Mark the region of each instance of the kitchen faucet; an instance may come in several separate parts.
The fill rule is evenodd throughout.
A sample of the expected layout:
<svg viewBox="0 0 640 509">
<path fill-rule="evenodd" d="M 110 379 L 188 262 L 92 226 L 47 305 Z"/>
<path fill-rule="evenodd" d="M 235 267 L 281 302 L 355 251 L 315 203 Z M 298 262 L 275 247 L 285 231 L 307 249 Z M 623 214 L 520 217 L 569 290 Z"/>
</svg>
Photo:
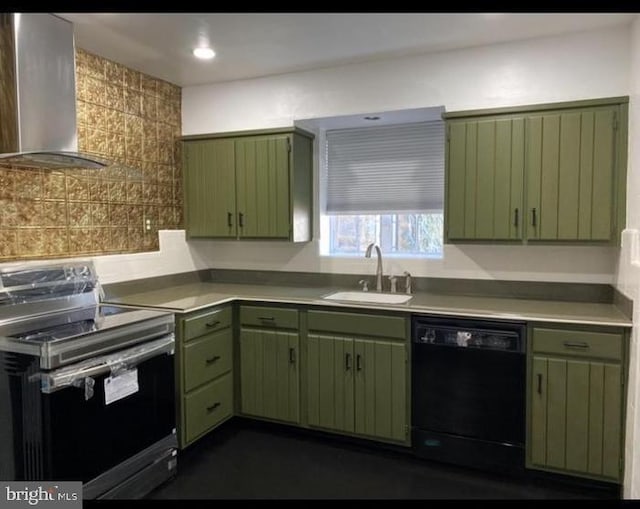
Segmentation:
<svg viewBox="0 0 640 509">
<path fill-rule="evenodd" d="M 376 291 L 382 292 L 382 279 L 383 275 L 382 270 L 382 257 L 380 247 L 374 243 L 370 243 L 367 248 L 365 255 L 366 258 L 371 258 L 371 251 L 375 246 L 377 257 L 376 284 Z"/>
</svg>

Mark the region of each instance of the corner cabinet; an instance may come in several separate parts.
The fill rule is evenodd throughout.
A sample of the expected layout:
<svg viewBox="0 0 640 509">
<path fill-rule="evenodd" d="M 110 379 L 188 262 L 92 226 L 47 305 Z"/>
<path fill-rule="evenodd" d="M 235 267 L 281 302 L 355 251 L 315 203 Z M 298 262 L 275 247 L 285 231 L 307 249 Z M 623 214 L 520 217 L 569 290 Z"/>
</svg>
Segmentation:
<svg viewBox="0 0 640 509">
<path fill-rule="evenodd" d="M 529 328 L 529 365 L 527 467 L 612 482 L 621 482 L 623 474 L 623 432 L 625 410 L 626 348 L 625 333 L 620 329 L 550 326 L 546 324 Z"/>
<path fill-rule="evenodd" d="M 224 306 L 188 314 L 177 318 L 178 345 L 176 350 L 177 374 L 176 390 L 178 433 L 181 448 L 185 447 L 203 436 L 233 415 L 233 343 L 232 310 L 231 306 Z"/>
<path fill-rule="evenodd" d="M 307 398 L 309 426 L 386 441 L 408 444 L 409 439 L 407 355 L 407 321 L 405 317 L 309 310 L 307 314 Z"/>
<path fill-rule="evenodd" d="M 445 236 L 447 242 L 468 241 L 497 242 L 507 241 L 530 242 L 597 242 L 616 243 L 624 225 L 626 172 L 627 118 L 628 97 L 474 111 L 446 113 L 447 137 L 445 172 Z"/>
<path fill-rule="evenodd" d="M 300 420 L 300 372 L 299 363 L 300 341 L 297 309 L 273 307 L 241 305 L 239 310 L 240 322 L 239 340 L 240 362 L 240 412 L 244 415 L 297 424 Z"/>
<path fill-rule="evenodd" d="M 183 137 L 183 165 L 185 204 L 185 226 L 188 238 L 269 239 L 278 239 L 299 242 L 311 240 L 312 202 L 312 153 L 313 135 L 297 128 L 191 136 Z"/>
</svg>

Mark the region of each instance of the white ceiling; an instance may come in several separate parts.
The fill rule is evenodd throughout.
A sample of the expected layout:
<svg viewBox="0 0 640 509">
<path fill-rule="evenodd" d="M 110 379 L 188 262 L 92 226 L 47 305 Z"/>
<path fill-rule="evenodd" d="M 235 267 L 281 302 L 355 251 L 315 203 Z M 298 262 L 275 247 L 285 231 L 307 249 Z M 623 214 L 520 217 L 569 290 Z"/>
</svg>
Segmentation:
<svg viewBox="0 0 640 509">
<path fill-rule="evenodd" d="M 629 24 L 636 14 L 590 13 L 483 14 L 454 13 L 206 13 L 202 14 L 188 13 L 61 13 L 57 15 L 73 22 L 77 46 L 130 67 L 181 86 L 186 86 L 256 77 L 365 61 L 508 41 Z M 202 42 L 208 41 L 218 55 L 212 61 L 197 61 L 190 52 Z"/>
</svg>

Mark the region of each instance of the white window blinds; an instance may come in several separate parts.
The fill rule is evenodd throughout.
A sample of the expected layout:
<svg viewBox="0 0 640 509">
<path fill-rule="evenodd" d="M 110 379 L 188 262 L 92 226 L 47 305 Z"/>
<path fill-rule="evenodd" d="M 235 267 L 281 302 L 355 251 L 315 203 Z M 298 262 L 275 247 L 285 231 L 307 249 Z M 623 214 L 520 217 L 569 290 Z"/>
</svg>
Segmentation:
<svg viewBox="0 0 640 509">
<path fill-rule="evenodd" d="M 328 130 L 326 135 L 327 179 L 327 214 L 393 213 L 398 212 L 425 212 L 443 209 L 445 126 L 442 120 L 428 122 L 375 127 Z"/>
</svg>

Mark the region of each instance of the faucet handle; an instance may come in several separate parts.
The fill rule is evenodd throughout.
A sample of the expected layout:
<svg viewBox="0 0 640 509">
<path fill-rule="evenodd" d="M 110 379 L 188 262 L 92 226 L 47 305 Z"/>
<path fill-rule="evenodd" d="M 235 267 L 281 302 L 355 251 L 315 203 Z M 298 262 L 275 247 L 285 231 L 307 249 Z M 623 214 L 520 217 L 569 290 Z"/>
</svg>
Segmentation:
<svg viewBox="0 0 640 509">
<path fill-rule="evenodd" d="M 405 277 L 405 289 L 407 294 L 411 294 L 412 292 L 411 274 L 408 271 L 404 271 L 403 274 Z"/>
<path fill-rule="evenodd" d="M 396 293 L 397 289 L 397 277 L 393 275 L 389 275 L 388 278 L 390 282 L 390 292 L 392 293 Z"/>
<path fill-rule="evenodd" d="M 358 284 L 362 285 L 362 291 L 367 292 L 368 290 L 368 283 L 370 283 L 366 280 L 363 279 L 358 281 Z"/>
</svg>

